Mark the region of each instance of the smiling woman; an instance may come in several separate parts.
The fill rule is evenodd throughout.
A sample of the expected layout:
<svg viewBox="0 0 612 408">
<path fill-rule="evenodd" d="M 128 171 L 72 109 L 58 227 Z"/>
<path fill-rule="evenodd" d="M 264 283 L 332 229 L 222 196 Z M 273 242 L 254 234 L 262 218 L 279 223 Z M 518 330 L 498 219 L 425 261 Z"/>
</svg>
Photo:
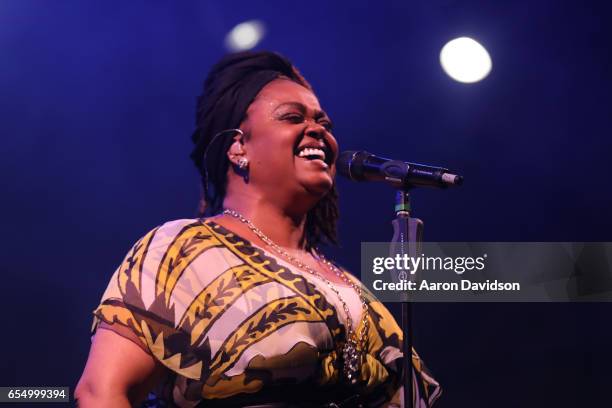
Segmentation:
<svg viewBox="0 0 612 408">
<path fill-rule="evenodd" d="M 317 99 L 311 91 L 292 81 L 284 78 L 280 78 L 272 81 L 264 87 L 247 110 L 245 119 L 240 126 L 245 135 L 244 139 L 239 135 L 235 136 L 230 149 L 230 161 L 237 164 L 240 157 L 251 158 L 248 169 L 249 183 L 241 183 L 233 178 L 240 178 L 240 174 L 230 173 L 228 187 L 228 207 L 235 208 L 247 200 L 256 200 L 283 207 L 296 214 L 305 214 L 332 190 L 335 171 L 334 163 L 338 152 L 338 146 L 335 139 L 328 129 L 330 123 L 326 115 L 322 112 Z M 321 204 L 335 205 L 335 194 Z M 322 154 L 323 160 L 315 155 Z"/>
<path fill-rule="evenodd" d="M 337 198 L 334 183 L 338 145 L 331 131 L 333 127 L 309 84 L 283 56 L 268 52 L 245 52 L 227 56 L 212 68 L 198 102 L 192 158 L 203 176 L 201 218 L 170 221 L 154 229 L 137 241 L 115 273 L 95 312 L 91 353 L 75 394 L 82 407 L 96 406 L 263 407 L 384 407 L 401 405 L 402 363 L 402 333 L 389 311 L 351 275 L 323 256 L 317 245 L 336 242 Z M 440 389 L 412 349 L 415 406 L 430 406 L 440 394 Z"/>
</svg>

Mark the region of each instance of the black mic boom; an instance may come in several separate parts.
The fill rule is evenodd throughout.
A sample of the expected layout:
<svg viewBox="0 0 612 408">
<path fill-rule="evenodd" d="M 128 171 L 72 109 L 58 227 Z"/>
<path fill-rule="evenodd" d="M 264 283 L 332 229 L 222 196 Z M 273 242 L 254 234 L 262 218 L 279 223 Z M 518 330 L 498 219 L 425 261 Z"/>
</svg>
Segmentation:
<svg viewBox="0 0 612 408">
<path fill-rule="evenodd" d="M 450 186 L 462 185 L 463 177 L 449 173 L 447 168 L 437 167 L 382 158 L 365 151 L 345 151 L 340 154 L 336 164 L 340 174 L 354 181 L 381 181 L 386 182 L 397 188 L 406 188 L 422 186 L 444 188 Z"/>
</svg>

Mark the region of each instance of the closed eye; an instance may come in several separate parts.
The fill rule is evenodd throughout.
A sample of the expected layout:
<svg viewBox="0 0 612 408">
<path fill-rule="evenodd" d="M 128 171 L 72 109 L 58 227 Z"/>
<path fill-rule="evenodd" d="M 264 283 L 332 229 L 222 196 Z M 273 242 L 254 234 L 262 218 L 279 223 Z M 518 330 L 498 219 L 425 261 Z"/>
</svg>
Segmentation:
<svg viewBox="0 0 612 408">
<path fill-rule="evenodd" d="M 333 129 L 333 125 L 331 121 L 327 120 L 321 120 L 317 122 L 320 124 L 329 132 Z"/>
<path fill-rule="evenodd" d="M 304 116 L 300 114 L 292 113 L 290 114 L 284 115 L 282 116 L 282 120 L 286 120 L 292 123 L 300 123 L 304 121 Z"/>
<path fill-rule="evenodd" d="M 281 120 L 284 120 L 293 123 L 297 124 L 302 123 L 305 119 L 304 115 L 297 113 L 289 113 L 281 116 Z M 333 124 L 329 119 L 323 118 L 316 122 L 322 126 L 330 133 L 333 128 Z"/>
</svg>

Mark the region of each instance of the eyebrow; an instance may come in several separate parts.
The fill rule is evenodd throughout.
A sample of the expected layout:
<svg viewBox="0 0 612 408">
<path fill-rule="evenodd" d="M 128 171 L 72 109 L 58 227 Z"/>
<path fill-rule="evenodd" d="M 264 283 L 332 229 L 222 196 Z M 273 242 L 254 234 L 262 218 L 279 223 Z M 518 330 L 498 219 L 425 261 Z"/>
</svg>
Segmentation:
<svg viewBox="0 0 612 408">
<path fill-rule="evenodd" d="M 301 103 L 297 102 L 286 102 L 277 106 L 274 110 L 274 112 L 275 112 L 281 108 L 288 106 L 294 108 L 298 110 L 303 114 L 305 114 L 307 110 L 307 107 Z M 323 118 L 325 118 L 331 121 L 329 117 L 325 111 L 316 109 L 314 112 L 314 118 L 317 120 Z"/>
</svg>

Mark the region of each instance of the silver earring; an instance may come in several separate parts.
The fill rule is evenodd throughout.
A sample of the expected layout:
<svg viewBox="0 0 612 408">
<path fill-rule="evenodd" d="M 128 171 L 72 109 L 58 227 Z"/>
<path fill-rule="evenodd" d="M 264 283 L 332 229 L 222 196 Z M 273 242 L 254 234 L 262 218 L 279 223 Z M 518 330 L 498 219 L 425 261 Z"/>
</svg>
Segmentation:
<svg viewBox="0 0 612 408">
<path fill-rule="evenodd" d="M 247 168 L 249 162 L 247 158 L 245 157 L 241 157 L 238 161 L 238 167 L 243 170 Z"/>
</svg>

